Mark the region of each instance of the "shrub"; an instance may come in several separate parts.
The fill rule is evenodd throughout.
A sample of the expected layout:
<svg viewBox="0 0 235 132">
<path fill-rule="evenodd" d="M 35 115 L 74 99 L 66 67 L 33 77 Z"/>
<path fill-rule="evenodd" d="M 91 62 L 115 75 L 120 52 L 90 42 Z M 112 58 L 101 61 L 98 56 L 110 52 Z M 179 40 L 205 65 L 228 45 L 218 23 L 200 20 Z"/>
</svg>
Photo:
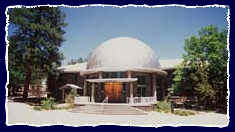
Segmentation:
<svg viewBox="0 0 235 132">
<path fill-rule="evenodd" d="M 34 106 L 33 109 L 37 111 L 41 111 L 42 110 L 40 106 Z"/>
<path fill-rule="evenodd" d="M 156 111 L 161 112 L 165 112 L 167 113 L 171 112 L 171 103 L 166 101 L 159 101 L 156 105 Z"/>
<path fill-rule="evenodd" d="M 70 104 L 74 103 L 74 96 L 73 96 L 69 94 L 68 94 L 65 99 L 65 103 L 69 103 Z"/>
<path fill-rule="evenodd" d="M 68 103 L 67 105 L 61 106 L 57 106 L 54 98 L 47 98 L 41 101 L 41 106 L 34 106 L 33 109 L 37 111 L 46 110 L 66 110 L 71 109 L 75 107 L 74 103 Z"/>
<path fill-rule="evenodd" d="M 55 109 L 55 103 L 56 105 L 55 100 L 54 98 L 47 98 L 41 101 L 42 106 L 41 104 L 41 107 L 43 109 L 48 110 Z"/>
<path fill-rule="evenodd" d="M 178 115 L 183 116 L 195 115 L 195 113 L 191 111 L 177 110 L 176 111 L 175 109 L 174 114 Z"/>
<path fill-rule="evenodd" d="M 77 95 L 76 89 L 71 89 L 71 90 L 67 96 L 66 95 L 65 101 L 66 103 L 73 104 L 74 102 L 75 95 L 76 97 Z"/>
</svg>

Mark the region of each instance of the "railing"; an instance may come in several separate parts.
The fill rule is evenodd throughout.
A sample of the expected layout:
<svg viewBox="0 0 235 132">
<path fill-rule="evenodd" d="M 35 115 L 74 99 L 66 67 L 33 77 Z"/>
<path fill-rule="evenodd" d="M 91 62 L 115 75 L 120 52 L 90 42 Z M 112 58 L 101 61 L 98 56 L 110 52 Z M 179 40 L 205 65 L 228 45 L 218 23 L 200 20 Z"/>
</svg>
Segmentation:
<svg viewBox="0 0 235 132">
<path fill-rule="evenodd" d="M 106 96 L 104 100 L 103 99 L 102 103 L 108 103 L 108 96 Z"/>
<path fill-rule="evenodd" d="M 157 100 L 156 97 L 133 97 L 133 103 L 137 104 L 138 103 L 156 103 Z M 132 98 L 128 97 L 126 99 L 127 103 L 131 103 L 130 100 Z"/>
<path fill-rule="evenodd" d="M 104 100 L 101 102 L 104 103 L 108 103 L 108 96 L 106 96 Z M 105 109 L 104 106 L 105 108 L 104 104 L 102 106 L 102 108 L 103 114 Z"/>
</svg>

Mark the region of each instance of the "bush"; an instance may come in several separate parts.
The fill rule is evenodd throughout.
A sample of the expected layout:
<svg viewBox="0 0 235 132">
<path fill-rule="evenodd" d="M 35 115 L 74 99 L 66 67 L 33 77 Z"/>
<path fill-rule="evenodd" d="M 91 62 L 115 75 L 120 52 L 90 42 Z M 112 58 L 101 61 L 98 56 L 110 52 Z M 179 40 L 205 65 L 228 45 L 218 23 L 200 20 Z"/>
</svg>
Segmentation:
<svg viewBox="0 0 235 132">
<path fill-rule="evenodd" d="M 55 99 L 53 98 L 47 98 L 41 101 L 41 106 L 34 106 L 33 109 L 37 111 L 46 110 L 66 110 L 71 109 L 75 107 L 74 103 L 62 104 L 62 106 L 60 105 L 56 105 Z"/>
<path fill-rule="evenodd" d="M 77 95 L 76 89 L 71 89 L 71 90 L 67 96 L 66 95 L 65 101 L 66 103 L 73 104 L 74 102 L 75 95 L 76 97 Z"/>
<path fill-rule="evenodd" d="M 171 112 L 171 103 L 166 101 L 159 101 L 156 105 L 156 111 L 160 112 L 164 112 L 167 113 Z"/>
<path fill-rule="evenodd" d="M 42 106 L 41 104 L 41 107 L 43 109 L 48 110 L 55 109 L 55 103 L 56 105 L 55 100 L 54 98 L 47 98 L 41 101 Z"/>
<path fill-rule="evenodd" d="M 74 102 L 74 96 L 73 96 L 69 94 L 68 94 L 65 99 L 65 103 L 73 104 Z"/>
<path fill-rule="evenodd" d="M 33 109 L 37 111 L 41 111 L 42 110 L 40 106 L 34 106 Z"/>
<path fill-rule="evenodd" d="M 178 115 L 183 116 L 195 115 L 195 113 L 191 111 L 177 110 L 176 111 L 175 109 L 174 114 Z"/>
</svg>

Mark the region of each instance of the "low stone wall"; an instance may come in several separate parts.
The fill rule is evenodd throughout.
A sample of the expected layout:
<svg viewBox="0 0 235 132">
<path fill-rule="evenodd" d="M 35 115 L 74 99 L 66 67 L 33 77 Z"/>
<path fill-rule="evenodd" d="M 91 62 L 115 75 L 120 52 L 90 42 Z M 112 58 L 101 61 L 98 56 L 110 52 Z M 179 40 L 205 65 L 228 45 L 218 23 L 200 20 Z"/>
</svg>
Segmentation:
<svg viewBox="0 0 235 132">
<path fill-rule="evenodd" d="M 75 97 L 74 102 L 76 104 L 85 103 L 89 103 L 90 101 L 90 97 L 88 96 L 77 96 L 79 97 Z"/>
</svg>

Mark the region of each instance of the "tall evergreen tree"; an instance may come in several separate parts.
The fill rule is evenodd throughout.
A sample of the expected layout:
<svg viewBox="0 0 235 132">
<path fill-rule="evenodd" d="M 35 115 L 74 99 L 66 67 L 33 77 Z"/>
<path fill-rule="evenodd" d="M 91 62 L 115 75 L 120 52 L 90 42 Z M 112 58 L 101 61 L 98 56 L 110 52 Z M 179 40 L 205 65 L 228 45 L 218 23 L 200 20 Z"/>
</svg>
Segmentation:
<svg viewBox="0 0 235 132">
<path fill-rule="evenodd" d="M 29 85 L 32 80 L 32 77 L 35 77 L 39 79 L 54 71 L 56 67 L 58 67 L 61 63 L 61 59 L 63 59 L 63 55 L 59 52 L 59 48 L 64 40 L 63 35 L 65 32 L 63 28 L 66 26 L 65 19 L 65 15 L 59 8 L 43 6 L 44 7 L 28 8 L 13 8 L 8 11 L 10 24 L 13 25 L 14 29 L 15 29 L 13 33 L 9 38 L 9 69 L 10 73 L 15 73 L 19 72 L 23 75 L 24 79 L 24 83 L 23 98 L 27 98 L 28 96 Z M 13 77 L 14 74 L 10 74 L 9 78 Z"/>
</svg>

